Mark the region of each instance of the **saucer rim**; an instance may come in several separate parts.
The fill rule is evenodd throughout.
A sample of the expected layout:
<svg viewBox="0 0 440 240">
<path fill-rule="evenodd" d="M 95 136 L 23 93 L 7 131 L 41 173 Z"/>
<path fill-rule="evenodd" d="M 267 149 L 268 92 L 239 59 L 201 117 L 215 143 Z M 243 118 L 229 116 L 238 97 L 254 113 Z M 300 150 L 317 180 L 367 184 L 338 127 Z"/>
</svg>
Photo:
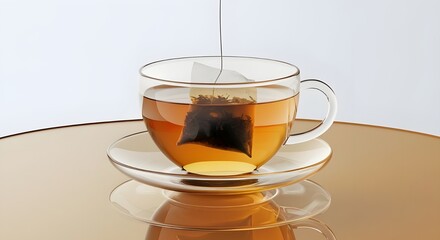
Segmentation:
<svg viewBox="0 0 440 240">
<path fill-rule="evenodd" d="M 107 157 L 111 162 L 120 166 L 128 168 L 133 170 L 145 172 L 167 176 L 174 176 L 178 177 L 185 176 L 191 176 L 192 179 L 203 180 L 215 180 L 222 179 L 220 180 L 233 179 L 237 179 L 253 177 L 258 176 L 264 176 L 276 174 L 287 173 L 295 171 L 299 171 L 317 166 L 322 165 L 318 171 L 327 165 L 333 154 L 333 150 L 327 142 L 319 138 L 312 139 L 312 140 L 306 142 L 314 141 L 318 141 L 325 145 L 329 148 L 329 152 L 326 157 L 319 161 L 313 164 L 298 168 L 279 171 L 274 172 L 258 173 L 258 168 L 252 172 L 238 175 L 216 176 L 212 176 L 192 174 L 186 171 L 185 174 L 173 173 L 163 172 L 140 168 L 128 165 L 120 162 L 115 159 L 111 156 L 110 151 L 116 144 L 132 136 L 144 134 L 148 134 L 148 130 L 144 130 L 124 136 L 116 140 L 110 144 L 106 151 Z M 178 164 L 174 166 L 179 167 Z M 162 152 L 156 151 L 162 154 Z M 301 142 L 297 144 L 302 144 Z M 284 144 L 281 148 L 285 146 Z"/>
</svg>

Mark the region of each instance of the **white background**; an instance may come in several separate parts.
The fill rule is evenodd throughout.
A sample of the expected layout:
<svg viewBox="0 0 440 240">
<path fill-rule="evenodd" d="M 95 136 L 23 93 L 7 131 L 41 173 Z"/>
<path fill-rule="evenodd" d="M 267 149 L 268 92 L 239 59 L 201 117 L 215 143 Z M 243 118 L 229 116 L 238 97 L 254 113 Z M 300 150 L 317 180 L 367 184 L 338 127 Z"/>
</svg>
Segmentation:
<svg viewBox="0 0 440 240">
<path fill-rule="evenodd" d="M 218 55 L 217 0 L 88 0 L 66 1 L 0 0 L 0 136 L 36 129 L 71 124 L 111 120 L 141 118 L 138 100 L 138 70 L 141 65 L 159 59 L 192 55 Z M 338 0 L 223 0 L 224 54 L 229 55 L 246 55 L 272 58 L 290 62 L 300 67 L 303 78 L 319 78 L 330 84 L 337 94 L 339 103 L 338 120 L 387 126 L 440 135 L 440 0 L 378 0 L 360 1 Z M 300 117 L 320 118 L 324 109 L 324 99 L 318 95 L 304 92 L 300 104 Z"/>
</svg>

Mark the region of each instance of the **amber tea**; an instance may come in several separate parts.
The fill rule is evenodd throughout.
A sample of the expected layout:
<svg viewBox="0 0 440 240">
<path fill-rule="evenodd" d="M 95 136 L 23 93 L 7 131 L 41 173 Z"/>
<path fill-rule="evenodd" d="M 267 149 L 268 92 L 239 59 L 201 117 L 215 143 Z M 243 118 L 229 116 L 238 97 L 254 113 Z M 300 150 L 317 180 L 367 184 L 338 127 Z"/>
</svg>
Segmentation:
<svg viewBox="0 0 440 240">
<path fill-rule="evenodd" d="M 201 95 L 188 97 L 188 90 L 184 88 L 160 86 L 147 90 L 143 98 L 143 118 L 149 132 L 158 147 L 169 159 L 189 172 L 204 175 L 235 175 L 251 172 L 269 160 L 286 140 L 289 136 L 296 113 L 298 95 L 294 95 L 291 89 L 280 86 L 258 87 L 259 99 L 247 99 L 235 97 L 216 95 Z M 273 100 L 267 101 L 264 96 L 269 96 Z M 273 101 L 275 95 L 278 99 Z"/>
</svg>

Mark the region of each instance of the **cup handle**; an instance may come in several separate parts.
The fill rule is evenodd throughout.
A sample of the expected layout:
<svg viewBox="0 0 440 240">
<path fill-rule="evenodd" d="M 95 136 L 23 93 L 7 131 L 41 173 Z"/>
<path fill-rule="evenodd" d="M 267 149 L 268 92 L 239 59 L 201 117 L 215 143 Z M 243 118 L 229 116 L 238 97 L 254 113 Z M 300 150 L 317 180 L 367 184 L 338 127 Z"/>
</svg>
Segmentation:
<svg viewBox="0 0 440 240">
<path fill-rule="evenodd" d="M 326 240 L 336 240 L 336 237 L 330 228 L 325 224 L 315 219 L 309 218 L 311 219 L 307 219 L 296 222 L 291 224 L 292 229 L 311 229 L 316 231 L 320 233 L 324 236 Z"/>
<path fill-rule="evenodd" d="M 326 116 L 319 125 L 311 129 L 304 132 L 292 134 L 290 135 L 284 144 L 294 144 L 308 141 L 318 137 L 328 130 L 334 121 L 336 116 L 337 108 L 337 102 L 336 97 L 333 91 L 330 86 L 323 82 L 319 80 L 315 79 L 309 79 L 301 81 L 300 88 L 300 92 L 311 89 L 313 90 L 317 90 L 324 94 L 327 98 L 328 102 L 328 110 Z"/>
</svg>

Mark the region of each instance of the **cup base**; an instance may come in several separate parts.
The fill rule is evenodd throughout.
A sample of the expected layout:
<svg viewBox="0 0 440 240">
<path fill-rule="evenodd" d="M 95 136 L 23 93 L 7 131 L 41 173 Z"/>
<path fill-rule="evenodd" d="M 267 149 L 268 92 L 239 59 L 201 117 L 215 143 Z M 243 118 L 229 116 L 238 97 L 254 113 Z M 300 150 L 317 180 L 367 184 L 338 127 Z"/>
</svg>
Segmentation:
<svg viewBox="0 0 440 240">
<path fill-rule="evenodd" d="M 233 161 L 202 161 L 200 162 L 192 163 L 184 166 L 183 168 L 190 173 L 207 176 L 228 176 L 239 175 L 252 172 L 256 169 L 255 165 L 243 162 Z"/>
</svg>

